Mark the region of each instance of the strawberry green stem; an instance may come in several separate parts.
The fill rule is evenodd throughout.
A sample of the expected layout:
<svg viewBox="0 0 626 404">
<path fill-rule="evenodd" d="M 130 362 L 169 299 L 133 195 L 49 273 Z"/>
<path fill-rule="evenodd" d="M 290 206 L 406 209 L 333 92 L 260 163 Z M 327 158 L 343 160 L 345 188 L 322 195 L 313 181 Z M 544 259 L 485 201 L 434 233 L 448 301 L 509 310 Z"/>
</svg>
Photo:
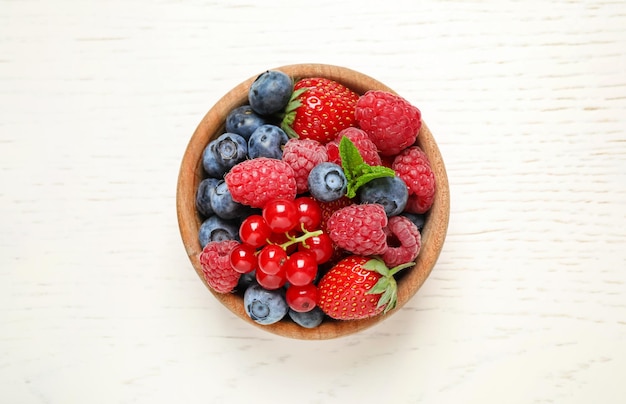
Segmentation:
<svg viewBox="0 0 626 404">
<path fill-rule="evenodd" d="M 381 276 L 375 285 L 366 293 L 369 294 L 381 294 L 377 306 L 380 307 L 384 306 L 383 315 L 397 306 L 397 283 L 394 277 L 395 274 L 404 269 L 415 265 L 415 262 L 410 262 L 404 263 L 389 269 L 380 258 L 374 258 L 366 263 L 363 268 L 374 271 L 381 275 Z"/>
<path fill-rule="evenodd" d="M 299 138 L 298 134 L 293 130 L 292 126 L 295 120 L 296 115 L 296 111 L 303 103 L 297 98 L 303 93 L 309 89 L 305 88 L 300 88 L 300 89 L 293 91 L 289 102 L 285 109 L 280 126 L 285 131 L 289 138 Z"/>
<path fill-rule="evenodd" d="M 392 277 L 394 275 L 403 269 L 411 267 L 415 265 L 415 262 L 406 262 L 408 263 L 401 264 L 397 266 L 390 269 L 389 273 Z"/>
</svg>

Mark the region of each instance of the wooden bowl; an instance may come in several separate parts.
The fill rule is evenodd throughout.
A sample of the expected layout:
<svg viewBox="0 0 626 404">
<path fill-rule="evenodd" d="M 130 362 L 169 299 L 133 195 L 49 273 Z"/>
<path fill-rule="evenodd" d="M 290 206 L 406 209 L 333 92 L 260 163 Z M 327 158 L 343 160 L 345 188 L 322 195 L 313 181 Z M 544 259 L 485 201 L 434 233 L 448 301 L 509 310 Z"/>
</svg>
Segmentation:
<svg viewBox="0 0 626 404">
<path fill-rule="evenodd" d="M 221 98 L 208 112 L 201 121 L 191 138 L 182 160 L 177 185 L 177 213 L 181 237 L 188 256 L 195 270 L 205 285 L 221 303 L 243 320 L 266 331 L 289 338 L 312 340 L 329 339 L 349 335 L 373 326 L 399 310 L 418 290 L 430 274 L 442 249 L 447 231 L 449 216 L 449 190 L 446 170 L 437 145 L 427 126 L 423 121 L 417 143 L 428 156 L 436 178 L 436 193 L 433 205 L 427 216 L 422 233 L 422 247 L 415 267 L 406 270 L 398 280 L 398 299 L 397 308 L 386 314 L 363 320 L 343 321 L 326 320 L 319 326 L 312 329 L 304 328 L 290 321 L 284 320 L 271 325 L 260 325 L 250 319 L 245 312 L 242 297 L 237 294 L 221 294 L 212 290 L 204 280 L 198 258 L 202 250 L 197 236 L 202 220 L 195 207 L 195 198 L 197 187 L 205 175 L 202 164 L 202 154 L 205 147 L 210 141 L 224 132 L 226 115 L 234 108 L 246 104 L 248 89 L 257 76 L 257 74 L 235 87 Z M 371 89 L 394 91 L 380 82 L 359 72 L 342 67 L 319 64 L 295 64 L 276 68 L 297 79 L 307 77 L 326 77 L 339 82 L 361 94 Z"/>
</svg>

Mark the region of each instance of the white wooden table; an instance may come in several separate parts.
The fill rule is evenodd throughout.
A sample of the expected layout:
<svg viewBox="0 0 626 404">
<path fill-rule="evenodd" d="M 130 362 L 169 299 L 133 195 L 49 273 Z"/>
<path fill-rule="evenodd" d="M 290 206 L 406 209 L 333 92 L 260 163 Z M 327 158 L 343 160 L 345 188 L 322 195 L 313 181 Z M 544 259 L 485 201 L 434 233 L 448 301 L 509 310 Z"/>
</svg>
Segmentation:
<svg viewBox="0 0 626 404">
<path fill-rule="evenodd" d="M 82 1 L 0 0 L 0 403 L 196 403 L 265 402 L 342 403 L 624 403 L 626 392 L 626 2 L 621 1 L 529 2 L 496 1 L 414 2 L 318 1 L 310 4 L 288 1 Z M 180 160 L 190 136 L 203 115 L 226 91 L 245 79 L 268 68 L 304 62 L 330 63 L 361 71 L 389 85 L 420 108 L 446 159 L 453 207 L 446 245 L 430 278 L 407 306 L 379 325 L 355 336 L 320 342 L 288 340 L 247 325 L 217 303 L 192 270 L 179 238 L 175 209 L 175 189 Z"/>
</svg>

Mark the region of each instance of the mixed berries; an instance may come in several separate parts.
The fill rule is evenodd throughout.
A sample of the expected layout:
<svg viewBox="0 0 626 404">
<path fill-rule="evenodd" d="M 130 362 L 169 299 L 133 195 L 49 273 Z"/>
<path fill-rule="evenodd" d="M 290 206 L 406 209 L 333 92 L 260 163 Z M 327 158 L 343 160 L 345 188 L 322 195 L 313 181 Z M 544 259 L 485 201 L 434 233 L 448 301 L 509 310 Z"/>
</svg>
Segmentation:
<svg viewBox="0 0 626 404">
<path fill-rule="evenodd" d="M 326 321 L 362 319 L 388 312 L 397 305 L 396 273 L 413 266 L 421 248 L 421 231 L 434 199 L 436 181 L 427 156 L 416 143 L 421 125 L 421 111 L 400 96 L 382 91 L 370 91 L 360 95 L 341 84 L 326 78 L 310 77 L 295 80 L 281 71 L 273 70 L 262 74 L 251 84 L 247 104 L 232 110 L 225 119 L 225 131 L 206 146 L 202 158 L 205 175 L 197 190 L 196 208 L 202 220 L 198 236 L 203 250 L 199 257 L 205 282 L 217 293 L 240 293 L 245 311 L 253 321 L 265 325 L 283 321 L 291 321 L 305 328 L 314 328 Z"/>
</svg>

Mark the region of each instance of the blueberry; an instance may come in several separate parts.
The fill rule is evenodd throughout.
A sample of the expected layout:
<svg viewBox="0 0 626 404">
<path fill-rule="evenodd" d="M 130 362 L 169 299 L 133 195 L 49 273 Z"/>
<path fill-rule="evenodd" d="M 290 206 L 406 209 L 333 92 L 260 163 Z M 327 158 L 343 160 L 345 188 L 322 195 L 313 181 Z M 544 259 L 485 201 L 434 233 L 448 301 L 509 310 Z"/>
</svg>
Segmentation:
<svg viewBox="0 0 626 404">
<path fill-rule="evenodd" d="M 279 127 L 274 125 L 267 124 L 259 127 L 253 132 L 248 141 L 248 154 L 249 158 L 265 157 L 282 160 L 283 147 L 289 139 L 286 133 Z"/>
<path fill-rule="evenodd" d="M 216 139 L 210 142 L 205 149 L 203 153 L 203 165 L 209 176 L 216 178 L 220 178 L 234 166 L 247 158 L 247 141 L 240 135 L 232 133 L 224 133 Z"/>
<path fill-rule="evenodd" d="M 316 307 L 311 310 L 307 312 L 299 312 L 289 309 L 288 314 L 291 319 L 296 323 L 301 326 L 305 328 L 314 328 L 320 325 L 324 318 L 324 312 L 318 307 Z"/>
<path fill-rule="evenodd" d="M 202 163 L 205 170 L 211 177 L 223 177 L 225 170 L 217 160 L 216 144 L 215 140 L 209 143 L 205 148 L 203 152 L 202 159 Z"/>
<path fill-rule="evenodd" d="M 256 272 L 254 269 L 253 271 L 246 273 L 242 274 L 239 279 L 237 287 L 237 290 L 242 291 L 244 291 L 254 284 L 257 284 L 256 277 Z"/>
<path fill-rule="evenodd" d="M 267 119 L 257 114 L 250 105 L 243 105 L 245 106 L 238 107 L 232 110 L 227 116 L 225 126 L 227 132 L 241 135 L 244 139 L 248 140 L 253 132 L 260 126 L 268 123 Z"/>
<path fill-rule="evenodd" d="M 213 215 L 204 221 L 201 225 L 199 231 L 199 241 L 203 249 L 210 241 L 238 240 L 239 222 L 223 219 L 216 215 Z"/>
<path fill-rule="evenodd" d="M 224 180 L 220 180 L 210 191 L 210 204 L 213 211 L 216 215 L 224 219 L 234 219 L 247 215 L 249 208 L 245 205 L 234 201 L 226 183 Z"/>
<path fill-rule="evenodd" d="M 346 194 L 347 186 L 347 181 L 344 173 L 341 167 L 335 163 L 325 162 L 317 165 L 311 170 L 308 179 L 309 190 L 315 199 L 324 202 L 328 202 L 336 200 L 340 198 Z"/>
<path fill-rule="evenodd" d="M 250 105 L 254 111 L 261 115 L 270 115 L 278 112 L 284 109 L 290 100 L 293 89 L 293 81 L 287 74 L 277 71 L 268 70 L 257 77 L 257 78 L 251 85 L 249 90 L 248 99 Z"/>
<path fill-rule="evenodd" d="M 358 190 L 359 199 L 361 203 L 376 203 L 383 206 L 387 216 L 392 216 L 399 215 L 405 209 L 408 199 L 408 189 L 404 181 L 400 177 L 394 176 L 392 177 L 384 177 L 374 179 L 361 186 Z"/>
<path fill-rule="evenodd" d="M 247 288 L 244 294 L 244 307 L 245 311 L 252 320 L 263 325 L 267 325 L 275 323 L 281 320 L 288 313 L 288 306 L 284 298 L 283 293 L 280 289 L 274 290 L 267 290 L 256 284 Z"/>
<path fill-rule="evenodd" d="M 426 214 L 418 214 L 414 213 L 404 212 L 401 215 L 406 217 L 414 223 L 420 232 L 421 232 L 424 226 L 426 218 Z"/>
<path fill-rule="evenodd" d="M 210 204 L 210 194 L 211 190 L 215 187 L 219 180 L 215 178 L 206 178 L 200 182 L 197 190 L 196 197 L 196 208 L 200 213 L 206 217 L 208 217 L 214 214 Z"/>
</svg>

